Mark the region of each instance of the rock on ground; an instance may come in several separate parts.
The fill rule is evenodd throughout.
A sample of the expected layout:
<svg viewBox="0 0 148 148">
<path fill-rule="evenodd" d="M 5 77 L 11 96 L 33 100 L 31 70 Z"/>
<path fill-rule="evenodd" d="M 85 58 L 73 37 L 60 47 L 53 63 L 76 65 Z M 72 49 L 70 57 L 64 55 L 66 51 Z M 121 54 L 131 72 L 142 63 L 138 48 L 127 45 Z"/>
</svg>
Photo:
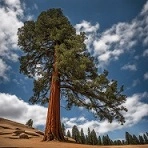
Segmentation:
<svg viewBox="0 0 148 148">
<path fill-rule="evenodd" d="M 21 133 L 19 136 L 20 139 L 29 139 L 28 135 L 24 133 Z"/>
</svg>

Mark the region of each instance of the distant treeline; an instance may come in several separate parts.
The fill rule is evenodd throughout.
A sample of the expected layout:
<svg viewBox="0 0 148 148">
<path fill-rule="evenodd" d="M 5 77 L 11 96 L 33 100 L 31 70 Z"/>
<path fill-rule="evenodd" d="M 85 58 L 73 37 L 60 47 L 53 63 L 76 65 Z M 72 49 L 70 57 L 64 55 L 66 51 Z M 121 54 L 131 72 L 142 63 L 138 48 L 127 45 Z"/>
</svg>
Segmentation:
<svg viewBox="0 0 148 148">
<path fill-rule="evenodd" d="M 76 142 L 81 144 L 98 145 L 131 145 L 129 144 L 134 145 L 148 144 L 148 132 L 147 132 L 142 135 L 137 136 L 135 135 L 130 134 L 127 132 L 125 132 L 125 140 L 112 140 L 109 136 L 109 135 L 102 136 L 98 136 L 97 138 L 97 135 L 94 129 L 91 131 L 89 127 L 88 130 L 88 134 L 86 135 L 84 134 L 83 129 L 83 128 L 79 131 L 78 127 L 75 125 L 73 126 L 72 131 L 71 133 L 68 129 L 67 133 L 64 125 L 65 124 L 62 124 L 62 128 L 64 136 L 70 137 L 74 139 L 75 139 Z"/>
</svg>

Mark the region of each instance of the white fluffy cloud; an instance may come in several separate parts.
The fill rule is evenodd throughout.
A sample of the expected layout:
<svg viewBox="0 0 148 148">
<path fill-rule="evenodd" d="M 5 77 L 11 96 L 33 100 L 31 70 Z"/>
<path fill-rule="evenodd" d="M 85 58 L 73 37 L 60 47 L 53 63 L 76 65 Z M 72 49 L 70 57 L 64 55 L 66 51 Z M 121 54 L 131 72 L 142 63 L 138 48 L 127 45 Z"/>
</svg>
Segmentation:
<svg viewBox="0 0 148 148">
<path fill-rule="evenodd" d="M 31 105 L 25 102 L 19 98 L 17 96 L 3 93 L 0 93 L 0 117 L 2 117 L 10 119 L 15 121 L 20 122 L 25 124 L 29 119 L 33 119 L 34 125 L 35 126 L 41 125 L 45 125 L 46 116 L 47 112 L 47 108 L 43 107 L 44 106 L 35 105 Z"/>
<path fill-rule="evenodd" d="M 77 29 L 77 33 L 82 32 L 90 33 L 95 32 L 99 29 L 99 24 L 98 23 L 94 26 L 93 27 L 91 23 L 84 20 L 79 24 L 76 24 L 75 28 Z"/>
<path fill-rule="evenodd" d="M 129 127 L 134 125 L 142 120 L 142 118 L 148 115 L 148 104 L 142 102 L 141 100 L 148 97 L 148 93 L 145 92 L 141 94 L 135 94 L 130 97 L 128 97 L 126 103 L 123 105 L 126 106 L 128 110 L 128 112 L 124 113 L 124 115 L 126 119 L 126 123 L 124 125 L 120 125 L 118 122 L 114 121 L 111 124 L 107 121 L 89 120 L 83 116 L 70 118 L 64 117 L 63 116 L 62 121 L 65 125 L 67 129 L 71 130 L 74 125 L 77 125 L 79 129 L 83 128 L 83 129 L 86 134 L 89 126 L 91 130 L 94 129 L 97 133 L 102 134 L 119 129 L 121 129 L 125 127 Z M 17 96 L 3 93 L 0 93 L 0 117 L 2 117 L 14 120 L 25 124 L 28 119 L 33 119 L 34 123 L 35 126 L 44 125 L 45 125 L 46 116 L 47 112 L 47 108 L 37 105 L 31 105 L 25 102 L 19 98 Z"/>
<path fill-rule="evenodd" d="M 88 49 L 91 50 L 92 46 L 92 42 L 93 42 L 97 35 L 97 31 L 99 30 L 99 23 L 95 23 L 97 24 L 93 26 L 90 22 L 84 20 L 80 23 L 75 25 L 76 31 L 78 35 L 80 32 L 85 32 L 87 37 L 86 41 L 85 39 L 85 44 L 86 44 Z"/>
<path fill-rule="evenodd" d="M 7 66 L 7 65 L 1 58 L 0 61 L 0 78 L 5 79 L 3 80 L 8 80 L 6 73 L 8 69 L 9 71 L 9 66 Z"/>
<path fill-rule="evenodd" d="M 89 127 L 92 131 L 92 129 L 96 129 L 95 130 L 98 134 L 102 134 L 119 129 L 125 128 L 126 127 L 130 127 L 136 124 L 141 121 L 143 117 L 148 116 L 148 112 L 147 107 L 148 109 L 148 104 L 142 102 L 141 100 L 148 97 L 148 93 L 145 92 L 141 94 L 135 94 L 130 97 L 128 97 L 126 102 L 124 105 L 127 107 L 128 111 L 129 112 L 124 113 L 125 119 L 126 119 L 126 123 L 124 125 L 120 125 L 118 122 L 114 121 L 111 123 L 110 123 L 107 121 L 88 120 L 84 117 L 66 118 L 61 119 L 66 126 L 68 128 L 66 129 L 71 131 L 72 127 L 76 124 L 79 129 L 83 128 L 85 134 L 87 134 L 88 128 Z"/>
<path fill-rule="evenodd" d="M 132 64 L 127 64 L 122 67 L 121 68 L 122 70 L 126 70 L 135 71 L 137 70 L 136 65 Z"/>
<path fill-rule="evenodd" d="M 15 61 L 17 57 L 16 55 L 14 56 L 15 53 L 12 51 L 15 50 L 17 47 L 17 32 L 18 28 L 22 26 L 23 24 L 20 20 L 20 19 L 18 18 L 23 17 L 23 9 L 21 7 L 20 1 L 18 0 L 5 0 L 4 3 L 3 8 L 1 5 L 0 10 L 0 21 L 1 19 L 0 28 L 0 33 L 1 31 L 0 38 L 0 50 L 1 56 L 6 56 L 6 57 Z"/>
<path fill-rule="evenodd" d="M 140 85 L 140 80 L 139 79 L 135 79 L 134 81 L 133 79 L 132 87 L 134 87 L 138 85 L 139 83 Z"/>
<path fill-rule="evenodd" d="M 146 49 L 143 53 L 144 58 L 145 57 L 148 56 L 148 49 Z"/>
<path fill-rule="evenodd" d="M 147 11 L 148 13 L 148 1 L 147 1 L 143 8 L 142 12 L 141 10 L 141 15 L 144 15 Z"/>
<path fill-rule="evenodd" d="M 144 45 L 148 45 L 148 36 L 147 38 L 148 30 L 148 5 L 148 1 L 144 6 L 140 14 L 134 19 L 130 22 L 120 22 L 116 24 L 115 24 L 110 28 L 101 33 L 99 33 L 99 22 L 95 25 L 93 25 L 89 22 L 85 21 L 83 21 L 79 24 L 75 25 L 77 32 L 83 31 L 86 32 L 88 39 L 85 40 L 87 46 L 89 50 L 93 50 L 93 51 L 98 58 L 100 67 L 103 67 L 108 64 L 113 60 L 118 60 L 120 56 L 121 55 L 126 52 L 133 50 L 132 48 L 139 42 Z"/>
<path fill-rule="evenodd" d="M 0 21 L 1 19 L 0 28 L 0 56 L 1 62 L 0 60 L 1 65 L 6 66 L 2 69 L 1 68 L 1 73 L 6 73 L 6 71 L 7 67 L 8 67 L 6 63 L 4 64 L 4 60 L 9 60 L 15 62 L 18 60 L 18 55 L 16 54 L 17 46 L 17 32 L 18 28 L 22 26 L 23 24 L 21 20 L 21 19 L 23 16 L 23 8 L 21 3 L 20 0 L 2 0 L 2 2 L 0 4 Z M 0 77 L 5 78 L 6 78 L 6 75 L 0 75 Z"/>
<path fill-rule="evenodd" d="M 144 75 L 144 79 L 147 80 L 148 80 L 148 73 L 147 71 Z"/>
</svg>

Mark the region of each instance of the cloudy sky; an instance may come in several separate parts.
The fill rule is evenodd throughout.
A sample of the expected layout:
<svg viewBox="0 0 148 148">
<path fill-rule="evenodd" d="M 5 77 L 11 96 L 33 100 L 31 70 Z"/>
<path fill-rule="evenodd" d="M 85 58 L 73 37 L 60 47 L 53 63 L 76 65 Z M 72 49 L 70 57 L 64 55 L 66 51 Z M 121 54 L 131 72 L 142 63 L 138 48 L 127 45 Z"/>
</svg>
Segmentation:
<svg viewBox="0 0 148 148">
<path fill-rule="evenodd" d="M 18 58 L 22 53 L 17 44 L 17 29 L 22 26 L 24 21 L 29 20 L 36 20 L 37 16 L 44 10 L 51 8 L 62 8 L 63 12 L 69 19 L 78 32 L 82 31 L 86 32 L 87 38 L 85 42 L 89 51 L 98 57 L 99 64 L 98 66 L 99 72 L 106 68 L 109 72 L 109 78 L 116 79 L 119 83 L 119 85 L 124 85 L 125 90 L 124 92 L 127 96 L 127 100 L 124 105 L 128 108 L 128 112 L 124 114 L 127 122 L 122 126 L 115 121 L 111 124 L 106 121 L 99 121 L 93 118 L 93 116 L 87 111 L 81 108 L 74 108 L 70 111 L 67 111 L 61 107 L 61 118 L 68 130 L 75 125 L 77 125 L 79 129 L 83 128 L 84 132 L 87 133 L 87 128 L 95 129 L 96 133 L 101 135 L 109 134 L 112 139 L 120 138 L 124 138 L 125 131 L 138 135 L 147 131 L 148 127 L 148 65 L 147 67 L 148 59 L 148 0 L 142 0 L 80 0 L 52 0 L 48 1 L 34 0 L 31 1 L 27 0 L 1 0 L 0 3 L 0 79 L 0 117 L 3 117 L 24 123 L 31 118 L 34 122 L 34 126 L 43 127 L 45 123 L 47 110 L 46 106 L 32 105 L 28 103 L 28 99 L 32 95 L 33 81 L 25 76 L 19 73 L 19 63 Z"/>
</svg>

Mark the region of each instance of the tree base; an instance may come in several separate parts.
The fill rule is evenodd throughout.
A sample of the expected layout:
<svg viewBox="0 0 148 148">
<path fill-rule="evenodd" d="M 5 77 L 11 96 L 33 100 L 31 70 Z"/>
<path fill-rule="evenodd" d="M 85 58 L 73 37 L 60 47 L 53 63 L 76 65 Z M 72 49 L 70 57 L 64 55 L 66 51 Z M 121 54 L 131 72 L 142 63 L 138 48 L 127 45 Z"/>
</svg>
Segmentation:
<svg viewBox="0 0 148 148">
<path fill-rule="evenodd" d="M 55 135 L 51 133 L 47 135 L 44 135 L 43 141 L 63 141 L 61 142 L 65 141 L 65 139 L 63 135 L 55 136 L 53 136 Z"/>
</svg>

